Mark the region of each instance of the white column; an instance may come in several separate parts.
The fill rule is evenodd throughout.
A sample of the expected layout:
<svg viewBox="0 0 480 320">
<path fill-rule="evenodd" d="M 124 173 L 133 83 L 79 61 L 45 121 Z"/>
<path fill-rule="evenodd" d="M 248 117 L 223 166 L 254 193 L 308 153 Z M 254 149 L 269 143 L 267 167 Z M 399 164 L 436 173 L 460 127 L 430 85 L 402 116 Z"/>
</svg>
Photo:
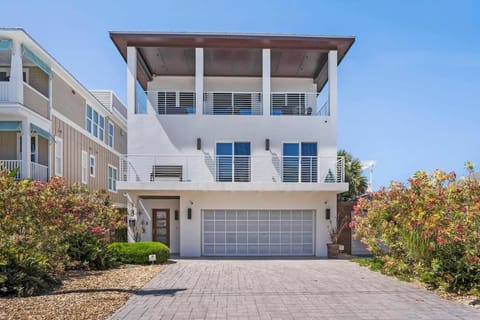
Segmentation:
<svg viewBox="0 0 480 320">
<path fill-rule="evenodd" d="M 271 60 L 270 49 L 263 49 L 262 52 L 262 91 L 263 111 L 263 115 L 266 116 L 270 115 L 270 111 L 271 89 Z"/>
<path fill-rule="evenodd" d="M 328 52 L 328 94 L 329 104 L 330 116 L 335 119 L 337 115 L 338 92 L 337 81 L 337 50 L 333 50 Z"/>
<path fill-rule="evenodd" d="M 31 176 L 30 172 L 31 164 L 30 166 L 31 160 L 31 141 L 30 126 L 30 122 L 27 118 L 26 120 L 22 121 L 22 143 L 21 147 L 22 155 L 22 173 L 21 177 L 24 178 L 30 178 Z"/>
<path fill-rule="evenodd" d="M 21 44 L 18 40 L 12 39 L 12 48 L 10 78 L 10 90 L 9 92 L 11 102 L 17 102 L 23 105 L 23 70 L 22 55 Z"/>
<path fill-rule="evenodd" d="M 204 48 L 195 48 L 195 82 L 196 104 L 196 115 L 201 115 L 203 112 L 203 105 L 204 83 Z"/>
<path fill-rule="evenodd" d="M 127 106 L 128 114 L 134 114 L 136 109 L 136 89 L 137 67 L 137 51 L 136 47 L 127 47 Z M 133 119 L 129 115 L 128 119 Z"/>
</svg>

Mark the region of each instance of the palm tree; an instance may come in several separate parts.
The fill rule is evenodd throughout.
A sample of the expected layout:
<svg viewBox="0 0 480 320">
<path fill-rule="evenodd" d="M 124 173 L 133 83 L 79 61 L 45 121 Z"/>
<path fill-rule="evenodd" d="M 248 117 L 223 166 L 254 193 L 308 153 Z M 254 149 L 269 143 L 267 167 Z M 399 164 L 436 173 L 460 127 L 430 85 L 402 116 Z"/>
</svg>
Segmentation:
<svg viewBox="0 0 480 320">
<path fill-rule="evenodd" d="M 360 160 L 353 157 L 351 154 L 344 150 L 339 150 L 337 155 L 344 157 L 345 163 L 345 180 L 349 185 L 349 190 L 343 193 L 339 194 L 339 199 L 343 201 L 354 201 L 360 196 L 366 192 L 368 188 L 367 178 L 362 175 L 362 168 Z"/>
</svg>

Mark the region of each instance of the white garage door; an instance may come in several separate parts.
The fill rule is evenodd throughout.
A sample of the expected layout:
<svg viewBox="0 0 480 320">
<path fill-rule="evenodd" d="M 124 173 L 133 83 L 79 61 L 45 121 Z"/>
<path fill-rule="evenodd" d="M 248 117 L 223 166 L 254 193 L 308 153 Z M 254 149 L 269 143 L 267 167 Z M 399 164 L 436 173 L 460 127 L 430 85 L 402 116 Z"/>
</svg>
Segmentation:
<svg viewBox="0 0 480 320">
<path fill-rule="evenodd" d="M 314 210 L 202 210 L 202 254 L 206 256 L 269 256 L 292 255 L 314 255 Z"/>
</svg>

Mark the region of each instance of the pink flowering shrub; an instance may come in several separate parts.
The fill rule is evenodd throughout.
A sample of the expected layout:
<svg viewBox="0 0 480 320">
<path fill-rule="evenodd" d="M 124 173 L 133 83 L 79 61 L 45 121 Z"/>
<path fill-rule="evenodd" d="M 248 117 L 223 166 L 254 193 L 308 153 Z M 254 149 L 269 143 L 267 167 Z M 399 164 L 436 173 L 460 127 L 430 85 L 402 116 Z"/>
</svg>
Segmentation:
<svg viewBox="0 0 480 320">
<path fill-rule="evenodd" d="M 3 169 L 0 173 L 0 295 L 14 294 L 19 295 L 31 295 L 47 289 L 58 282 L 58 276 L 68 268 L 107 268 L 110 264 L 107 242 L 109 231 L 122 223 L 117 209 L 110 205 L 107 195 L 101 192 L 91 194 L 85 189 L 79 186 L 68 187 L 63 179 L 54 177 L 48 182 L 43 182 L 27 180 L 15 181 L 12 174 Z"/>
<path fill-rule="evenodd" d="M 355 209 L 355 216 L 352 223 L 356 231 L 356 237 L 366 244 L 375 257 L 383 261 L 383 271 L 390 274 L 415 276 L 435 287 L 440 286 L 450 291 L 467 291 L 480 289 L 480 182 L 470 177 L 457 180 L 455 174 L 436 170 L 430 175 L 424 172 L 418 172 L 405 184 L 394 182 L 388 187 L 372 193 L 367 197 L 360 199 Z"/>
</svg>

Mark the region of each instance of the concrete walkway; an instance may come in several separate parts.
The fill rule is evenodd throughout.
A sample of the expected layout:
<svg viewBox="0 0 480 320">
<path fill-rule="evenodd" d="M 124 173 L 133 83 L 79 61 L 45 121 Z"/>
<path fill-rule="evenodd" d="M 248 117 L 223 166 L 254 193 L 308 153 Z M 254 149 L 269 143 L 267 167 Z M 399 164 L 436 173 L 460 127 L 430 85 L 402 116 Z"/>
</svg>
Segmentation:
<svg viewBox="0 0 480 320">
<path fill-rule="evenodd" d="M 180 259 L 158 275 L 113 315 L 111 319 L 304 319 L 416 319 L 420 320 L 427 319 L 441 320 L 446 319 L 480 319 L 480 312 L 474 308 L 440 298 L 433 293 L 369 270 L 349 261 L 305 259 L 271 260 L 225 259 Z"/>
</svg>

